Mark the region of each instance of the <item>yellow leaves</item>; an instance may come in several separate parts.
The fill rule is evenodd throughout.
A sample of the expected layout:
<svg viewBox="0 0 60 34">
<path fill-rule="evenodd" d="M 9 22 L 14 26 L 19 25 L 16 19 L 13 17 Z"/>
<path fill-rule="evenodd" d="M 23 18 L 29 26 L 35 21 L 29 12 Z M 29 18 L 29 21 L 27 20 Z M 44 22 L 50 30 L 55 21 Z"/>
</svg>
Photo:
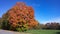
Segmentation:
<svg viewBox="0 0 60 34">
<path fill-rule="evenodd" d="M 18 25 L 21 27 L 23 25 Z"/>
<path fill-rule="evenodd" d="M 27 21 L 23 20 L 24 24 L 26 24 L 26 22 Z"/>
<path fill-rule="evenodd" d="M 15 23 L 10 24 L 14 27 L 16 27 L 18 25 Z"/>
<path fill-rule="evenodd" d="M 28 24 L 24 24 L 23 26 L 28 29 Z"/>
</svg>

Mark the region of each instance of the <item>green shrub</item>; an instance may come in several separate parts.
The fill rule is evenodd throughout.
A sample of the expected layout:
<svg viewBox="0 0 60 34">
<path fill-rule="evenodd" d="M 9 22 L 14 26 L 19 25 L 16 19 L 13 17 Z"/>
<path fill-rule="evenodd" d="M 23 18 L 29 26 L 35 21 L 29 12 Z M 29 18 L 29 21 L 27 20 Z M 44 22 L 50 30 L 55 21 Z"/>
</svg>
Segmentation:
<svg viewBox="0 0 60 34">
<path fill-rule="evenodd" d="M 26 24 L 21 26 L 18 25 L 18 27 L 16 27 L 16 30 L 20 32 L 28 31 L 26 30 L 28 29 Z"/>
</svg>

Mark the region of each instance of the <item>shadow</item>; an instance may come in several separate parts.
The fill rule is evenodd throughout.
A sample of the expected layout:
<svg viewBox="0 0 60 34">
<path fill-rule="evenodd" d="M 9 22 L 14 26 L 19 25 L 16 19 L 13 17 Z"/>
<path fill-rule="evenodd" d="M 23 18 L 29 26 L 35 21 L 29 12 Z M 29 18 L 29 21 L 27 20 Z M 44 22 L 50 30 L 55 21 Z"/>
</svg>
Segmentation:
<svg viewBox="0 0 60 34">
<path fill-rule="evenodd" d="M 60 32 L 56 32 L 56 34 L 60 34 Z"/>
</svg>

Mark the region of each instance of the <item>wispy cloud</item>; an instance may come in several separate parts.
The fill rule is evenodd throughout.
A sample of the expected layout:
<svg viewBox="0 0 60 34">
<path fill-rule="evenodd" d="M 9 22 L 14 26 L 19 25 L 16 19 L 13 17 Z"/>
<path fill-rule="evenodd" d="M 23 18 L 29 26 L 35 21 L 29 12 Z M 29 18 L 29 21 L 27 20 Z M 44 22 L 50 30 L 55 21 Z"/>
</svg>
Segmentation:
<svg viewBox="0 0 60 34">
<path fill-rule="evenodd" d="M 49 22 L 59 22 L 60 24 L 60 17 L 57 17 L 53 18 L 47 21 L 44 21 L 43 24 L 45 24 Z"/>
</svg>

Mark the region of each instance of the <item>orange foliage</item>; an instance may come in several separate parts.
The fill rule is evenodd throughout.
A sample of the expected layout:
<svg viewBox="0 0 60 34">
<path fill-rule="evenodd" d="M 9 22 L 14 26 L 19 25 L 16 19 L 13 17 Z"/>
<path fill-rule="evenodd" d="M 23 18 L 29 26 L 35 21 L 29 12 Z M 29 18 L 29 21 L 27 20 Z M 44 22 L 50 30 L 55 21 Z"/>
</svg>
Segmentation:
<svg viewBox="0 0 60 34">
<path fill-rule="evenodd" d="M 16 27 L 18 24 L 23 25 L 20 23 L 27 24 L 28 22 L 29 28 L 37 25 L 38 24 L 36 20 L 35 22 L 34 15 L 34 11 L 32 7 L 27 6 L 23 3 L 21 2 L 17 2 L 16 5 L 9 10 L 9 23 L 14 27 Z"/>
</svg>

